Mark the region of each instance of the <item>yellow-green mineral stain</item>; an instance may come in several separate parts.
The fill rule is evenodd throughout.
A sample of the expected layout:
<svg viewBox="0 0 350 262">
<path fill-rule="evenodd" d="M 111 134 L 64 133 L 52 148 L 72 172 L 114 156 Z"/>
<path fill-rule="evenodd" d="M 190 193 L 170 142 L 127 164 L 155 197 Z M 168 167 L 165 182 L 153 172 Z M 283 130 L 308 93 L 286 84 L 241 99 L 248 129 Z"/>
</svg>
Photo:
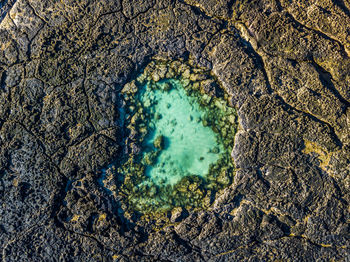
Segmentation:
<svg viewBox="0 0 350 262">
<path fill-rule="evenodd" d="M 150 84 L 145 84 L 140 100 L 143 106 L 150 114 L 148 125 L 150 131 L 144 142 L 144 146 L 148 152 L 144 152 L 144 158 L 153 151 L 158 149 L 159 152 L 154 162 L 146 167 L 146 174 L 156 185 L 174 185 L 180 181 L 183 177 L 190 175 L 195 175 L 205 178 L 208 174 L 210 165 L 216 162 L 219 158 L 220 153 L 224 151 L 218 135 L 205 123 L 206 113 L 200 106 L 195 97 L 187 95 L 185 89 L 181 86 L 181 82 L 177 80 L 167 80 L 158 84 L 158 88 L 151 88 Z"/>
</svg>

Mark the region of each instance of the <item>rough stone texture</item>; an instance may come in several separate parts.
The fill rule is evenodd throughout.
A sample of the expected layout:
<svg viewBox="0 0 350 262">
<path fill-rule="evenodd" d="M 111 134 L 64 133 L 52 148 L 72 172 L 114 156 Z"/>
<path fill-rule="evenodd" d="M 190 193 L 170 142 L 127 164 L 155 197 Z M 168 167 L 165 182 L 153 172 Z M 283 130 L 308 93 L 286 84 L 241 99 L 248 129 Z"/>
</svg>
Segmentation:
<svg viewBox="0 0 350 262">
<path fill-rule="evenodd" d="M 350 58 L 350 3 L 346 0 L 287 1 L 283 0 L 230 1 L 194 0 L 174 1 L 168 0 L 142 1 L 120 0 L 66 0 L 62 1 L 10 0 L 4 2 L 0 15 L 0 248 L 2 261 L 305 261 L 348 261 L 350 254 Z M 210 209 L 175 217 L 144 220 L 137 214 L 124 212 L 123 204 L 98 182 L 103 168 L 121 159 L 123 152 L 123 132 L 119 109 L 123 103 L 119 95 L 121 87 L 155 57 L 168 60 L 180 58 L 211 70 L 231 98 L 238 111 L 240 127 L 232 154 L 237 170 L 233 184 L 219 193 Z"/>
</svg>

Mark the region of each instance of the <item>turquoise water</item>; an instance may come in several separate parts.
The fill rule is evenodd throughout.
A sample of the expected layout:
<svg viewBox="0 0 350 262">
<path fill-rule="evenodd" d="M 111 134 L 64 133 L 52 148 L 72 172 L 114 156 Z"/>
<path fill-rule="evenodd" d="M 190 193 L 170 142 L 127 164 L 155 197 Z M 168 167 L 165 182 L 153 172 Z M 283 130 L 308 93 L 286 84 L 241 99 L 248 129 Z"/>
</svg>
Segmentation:
<svg viewBox="0 0 350 262">
<path fill-rule="evenodd" d="M 180 81 L 176 80 L 165 80 L 157 83 L 158 88 L 152 88 L 151 84 L 146 84 L 140 95 L 140 101 L 148 114 L 148 127 L 149 131 L 144 141 L 145 152 L 143 154 L 143 159 L 147 158 L 147 154 L 153 154 L 155 159 L 151 164 L 146 165 L 146 176 L 156 184 L 161 185 L 173 185 L 180 181 L 184 176 L 195 175 L 205 178 L 209 171 L 210 164 L 214 163 L 219 159 L 220 155 L 223 151 L 223 147 L 219 141 L 216 133 L 209 127 L 204 125 L 206 112 L 200 106 L 195 98 L 187 94 Z M 155 147 L 155 142 L 158 138 L 158 145 Z M 170 85 L 172 89 L 168 90 Z"/>
<path fill-rule="evenodd" d="M 159 62 L 152 63 L 144 69 L 143 73 L 125 85 L 121 91 L 123 98 L 124 110 L 121 116 L 125 129 L 125 154 L 114 170 L 117 177 L 115 188 L 109 176 L 102 176 L 103 186 L 117 190 L 112 194 L 121 198 L 124 205 L 123 210 L 136 210 L 143 214 L 150 214 L 168 211 L 175 207 L 196 208 L 208 208 L 213 202 L 218 191 L 232 183 L 234 175 L 234 167 L 230 153 L 233 147 L 235 134 L 237 130 L 237 117 L 236 110 L 228 104 L 228 96 L 211 77 L 210 73 L 197 68 L 192 68 L 180 61 L 172 63 Z"/>
</svg>

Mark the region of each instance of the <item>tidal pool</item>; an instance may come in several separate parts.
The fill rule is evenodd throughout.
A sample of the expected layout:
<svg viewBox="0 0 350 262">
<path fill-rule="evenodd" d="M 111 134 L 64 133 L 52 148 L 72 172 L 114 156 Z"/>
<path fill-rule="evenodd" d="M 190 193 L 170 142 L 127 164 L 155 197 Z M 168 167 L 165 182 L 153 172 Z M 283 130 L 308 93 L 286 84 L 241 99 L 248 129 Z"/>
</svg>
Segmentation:
<svg viewBox="0 0 350 262">
<path fill-rule="evenodd" d="M 203 121 L 206 117 L 206 113 L 195 98 L 187 95 L 179 80 L 168 80 L 158 83 L 158 88 L 151 88 L 151 84 L 146 84 L 140 96 L 140 100 L 145 108 L 150 113 L 149 126 L 149 135 L 147 135 L 144 144 L 147 152 L 144 153 L 144 158 L 151 154 L 156 150 L 160 151 L 154 162 L 146 167 L 146 176 L 158 185 L 175 184 L 181 180 L 184 176 L 195 175 L 205 178 L 208 174 L 210 164 L 214 163 L 219 159 L 219 155 L 223 150 L 222 142 L 217 135 L 210 127 L 203 125 Z M 163 144 L 156 146 L 157 142 Z"/>
<path fill-rule="evenodd" d="M 216 94 L 209 94 L 214 87 L 219 88 L 207 73 L 196 69 L 196 75 L 190 75 L 192 69 L 181 64 L 174 66 L 153 64 L 151 69 L 146 68 L 144 73 L 124 86 L 122 92 L 125 103 L 125 125 L 128 132 L 126 140 L 126 158 L 117 170 L 117 176 L 119 183 L 117 194 L 121 196 L 126 209 L 130 208 L 144 213 L 161 212 L 180 206 L 187 208 L 208 207 L 215 197 L 216 192 L 232 183 L 234 168 L 230 155 L 237 126 L 235 109 L 227 104 L 227 96 L 220 96 Z M 163 73 L 162 77 L 153 77 L 155 72 L 159 70 L 158 65 Z M 197 82 L 191 79 L 197 78 L 202 79 Z"/>
</svg>

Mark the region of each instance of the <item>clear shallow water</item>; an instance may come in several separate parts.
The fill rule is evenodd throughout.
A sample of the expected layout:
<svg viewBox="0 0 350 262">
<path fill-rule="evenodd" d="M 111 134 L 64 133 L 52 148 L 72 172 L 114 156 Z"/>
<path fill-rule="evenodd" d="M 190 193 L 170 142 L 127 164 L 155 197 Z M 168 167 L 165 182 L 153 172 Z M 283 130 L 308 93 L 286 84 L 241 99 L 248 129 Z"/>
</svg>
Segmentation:
<svg viewBox="0 0 350 262">
<path fill-rule="evenodd" d="M 148 150 L 144 153 L 144 157 L 151 152 L 158 151 L 156 159 L 153 164 L 146 166 L 146 176 L 150 178 L 155 184 L 162 185 L 173 185 L 180 181 L 184 176 L 193 175 L 204 177 L 208 174 L 210 165 L 216 162 L 223 151 L 223 147 L 219 141 L 216 133 L 210 127 L 202 125 L 206 113 L 200 106 L 194 97 L 189 96 L 181 85 L 180 81 L 176 80 L 166 80 L 157 84 L 162 88 L 158 89 L 152 89 L 149 84 L 145 85 L 140 97 L 140 101 L 146 110 L 151 115 L 149 123 L 149 132 L 144 141 L 144 145 Z M 161 151 L 153 146 L 154 142 L 159 136 L 163 136 L 163 148 Z M 171 84 L 172 88 L 168 91 L 162 90 L 167 84 Z"/>
<path fill-rule="evenodd" d="M 116 168 L 117 176 L 116 193 L 125 203 L 124 210 L 136 210 L 144 214 L 150 214 L 167 211 L 175 207 L 195 208 L 200 207 L 207 208 L 212 204 L 218 191 L 232 183 L 234 168 L 230 154 L 233 146 L 234 136 L 236 132 L 236 111 L 226 101 L 227 97 L 207 74 L 200 75 L 200 71 L 193 72 L 194 76 L 204 79 L 199 82 L 193 82 L 187 77 L 176 75 L 171 79 L 162 77 L 156 81 L 153 80 L 153 73 L 158 74 L 156 69 L 151 68 L 123 87 L 122 92 L 125 104 L 125 125 L 127 129 L 125 144 L 125 151 L 127 155 L 122 164 Z M 112 180 L 103 177 L 103 185 L 112 188 Z M 171 70 L 170 64 L 167 75 Z"/>
</svg>

